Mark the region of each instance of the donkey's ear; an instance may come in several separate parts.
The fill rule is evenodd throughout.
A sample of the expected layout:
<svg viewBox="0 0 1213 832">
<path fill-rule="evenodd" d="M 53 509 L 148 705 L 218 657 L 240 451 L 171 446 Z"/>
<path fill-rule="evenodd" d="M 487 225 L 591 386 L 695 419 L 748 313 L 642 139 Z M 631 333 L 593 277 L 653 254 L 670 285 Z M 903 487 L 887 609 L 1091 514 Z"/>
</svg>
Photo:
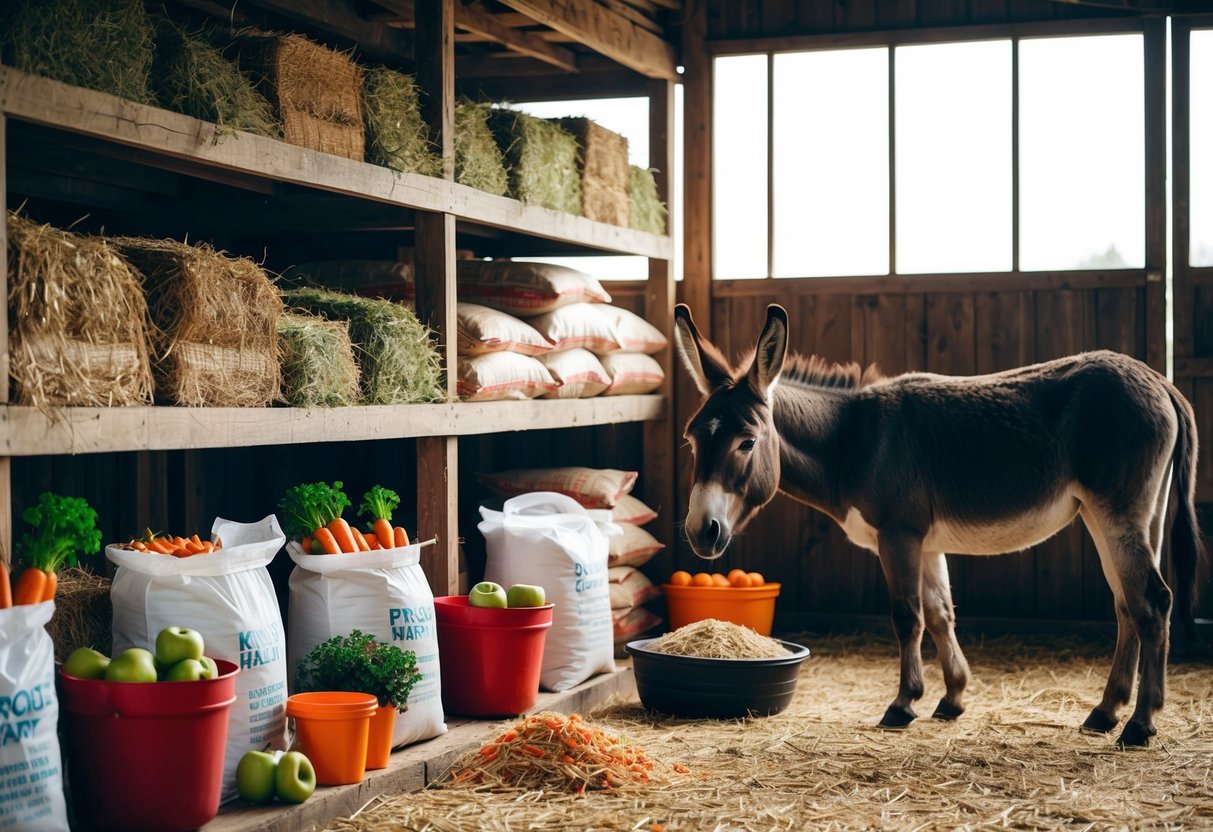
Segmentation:
<svg viewBox="0 0 1213 832">
<path fill-rule="evenodd" d="M 787 352 L 788 338 L 788 324 L 786 311 L 776 303 L 768 306 L 766 322 L 758 340 L 755 355 L 747 379 L 750 386 L 761 399 L 770 401 L 782 371 Z"/>
<path fill-rule="evenodd" d="M 675 339 L 678 353 L 696 386 L 703 396 L 707 397 L 716 389 L 732 379 L 732 370 L 716 348 L 702 339 L 692 319 L 689 307 L 685 304 L 678 304 L 675 309 Z"/>
</svg>

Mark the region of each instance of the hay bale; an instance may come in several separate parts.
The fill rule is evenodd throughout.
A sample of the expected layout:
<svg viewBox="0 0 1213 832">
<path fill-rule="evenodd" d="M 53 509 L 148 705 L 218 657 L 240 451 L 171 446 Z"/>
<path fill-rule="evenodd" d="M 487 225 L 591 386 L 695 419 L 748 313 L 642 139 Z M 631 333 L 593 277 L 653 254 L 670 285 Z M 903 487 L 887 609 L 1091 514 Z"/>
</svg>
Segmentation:
<svg viewBox="0 0 1213 832">
<path fill-rule="evenodd" d="M 275 106 L 283 128 L 283 138 L 288 143 L 360 161 L 364 159 L 365 143 L 362 104 L 362 73 L 349 54 L 333 51 L 297 34 L 277 35 L 261 33 L 243 33 L 236 38 L 225 53 L 254 78 L 258 88 Z"/>
<path fill-rule="evenodd" d="M 79 567 L 70 567 L 59 570 L 54 612 L 46 627 L 53 641 L 56 661 L 61 663 L 78 647 L 91 647 L 109 656 L 112 649 L 112 605 L 110 595 L 111 580 Z"/>
<path fill-rule="evenodd" d="M 445 399 L 440 362 L 431 340 L 431 333 L 406 306 L 386 300 L 368 298 L 315 288 L 300 288 L 283 292 L 284 299 L 291 305 L 331 320 L 347 322 L 361 376 L 361 401 L 365 404 L 403 404 L 441 401 Z"/>
<path fill-rule="evenodd" d="M 10 372 L 15 384 L 15 401 L 32 406 L 125 406 L 151 403 L 152 379 L 149 365 L 148 310 L 137 274 L 103 238 L 77 235 L 40 224 L 11 212 L 7 213 L 9 274 L 8 299 L 10 314 Z"/>
<path fill-rule="evenodd" d="M 153 26 L 141 0 L 24 0 L 5 10 L 0 25 L 0 42 L 4 63 L 23 71 L 147 104 L 155 102 L 148 79 L 153 59 Z"/>
<path fill-rule="evenodd" d="M 578 166 L 578 147 L 576 138 L 556 123 L 520 112 L 502 108 L 489 111 L 489 124 L 506 161 L 510 184 L 510 195 L 523 202 L 575 214 L 581 214 L 582 199 Z"/>
<path fill-rule="evenodd" d="M 500 196 L 508 191 L 509 182 L 501 150 L 496 143 L 488 122 L 491 105 L 466 102 L 457 105 L 455 116 L 454 150 L 455 154 L 455 182 Z"/>
<path fill-rule="evenodd" d="M 272 105 L 254 86 L 252 81 L 231 62 L 201 33 L 189 32 L 166 18 L 157 21 L 155 58 L 152 68 L 152 77 L 161 103 L 169 109 L 216 124 L 221 134 L 242 131 L 275 138 L 281 138 L 282 129 L 276 118 Z"/>
<path fill-rule="evenodd" d="M 666 205 L 659 199 L 654 175 L 652 170 L 633 165 L 629 169 L 628 195 L 630 206 L 628 225 L 634 229 L 659 234 L 666 234 L 666 219 L 668 212 Z"/>
<path fill-rule="evenodd" d="M 363 87 L 363 105 L 366 134 L 366 161 L 399 171 L 439 177 L 442 173 L 442 159 L 435 153 L 429 138 L 429 130 L 421 115 L 418 89 L 412 76 L 384 67 L 374 67 L 366 70 Z"/>
<path fill-rule="evenodd" d="M 589 219 L 626 227 L 629 219 L 629 184 L 628 141 L 624 136 L 606 129 L 587 118 L 565 118 L 560 120 L 561 126 L 575 137 L 580 145 L 579 170 L 582 195 L 582 214 Z"/>
<path fill-rule="evenodd" d="M 276 323 L 283 309 L 279 294 L 262 269 L 249 258 L 231 257 L 204 244 L 187 245 L 176 241 L 123 237 L 112 240 L 115 246 L 143 274 L 144 288 L 155 324 L 153 369 L 159 393 L 174 403 L 189 406 L 228 407 L 263 407 L 278 399 L 280 384 L 279 350 Z"/>
<path fill-rule="evenodd" d="M 357 403 L 359 391 L 359 374 L 346 321 L 332 321 L 313 315 L 295 312 L 282 315 L 277 324 L 282 354 L 283 394 L 289 404 L 299 407 L 349 406 Z"/>
</svg>

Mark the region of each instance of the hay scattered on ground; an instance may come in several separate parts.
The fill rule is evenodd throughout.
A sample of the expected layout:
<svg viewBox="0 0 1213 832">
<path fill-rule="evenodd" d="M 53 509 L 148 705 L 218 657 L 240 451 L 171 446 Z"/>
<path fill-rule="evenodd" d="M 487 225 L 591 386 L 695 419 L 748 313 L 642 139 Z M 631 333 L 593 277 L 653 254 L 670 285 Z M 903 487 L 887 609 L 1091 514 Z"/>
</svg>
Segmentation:
<svg viewBox="0 0 1213 832">
<path fill-rule="evenodd" d="M 576 138 L 557 123 L 505 108 L 489 110 L 489 124 L 505 159 L 510 183 L 510 195 L 523 202 L 578 215 L 582 212 L 582 198 L 580 178 L 578 171 L 578 146 Z"/>
<path fill-rule="evenodd" d="M 15 401 L 34 406 L 125 406 L 151 403 L 152 385 L 148 346 L 148 310 L 138 275 L 103 238 L 72 234 L 9 212 L 7 216 L 9 273 L 8 302 L 10 313 L 10 373 L 15 383 Z"/>
<path fill-rule="evenodd" d="M 628 193 L 630 206 L 629 223 L 630 228 L 657 234 L 665 234 L 668 210 L 665 204 L 659 199 L 654 175 L 652 170 L 633 165 L 629 169 Z"/>
<path fill-rule="evenodd" d="M 681 760 L 692 772 L 675 783 L 575 795 L 520 788 L 437 788 L 383 799 L 329 828 L 343 832 L 472 832 L 480 830 L 705 830 L 998 829 L 1198 830 L 1213 827 L 1213 673 L 1208 666 L 1173 665 L 1165 710 L 1155 719 L 1159 733 L 1147 750 L 1117 750 L 1113 737 L 1080 733 L 1077 727 L 1100 697 L 1110 663 L 1112 643 L 1004 640 L 965 647 L 974 672 L 967 698 L 968 711 L 955 723 L 921 719 L 900 733 L 881 730 L 875 724 L 895 693 L 898 672 L 897 647 L 891 640 L 788 636 L 812 647 L 791 706 L 777 716 L 726 721 L 655 718 L 633 702 L 617 703 L 586 715 L 604 728 L 644 747 L 652 758 Z M 937 662 L 930 660 L 921 712 L 929 713 L 944 690 Z"/>
<path fill-rule="evenodd" d="M 153 367 L 159 393 L 173 403 L 189 406 L 230 407 L 263 407 L 278 399 L 280 392 L 280 359 L 276 323 L 283 310 L 279 294 L 262 269 L 250 259 L 230 256 L 203 243 L 190 245 L 170 240 L 118 237 L 111 241 L 142 274 L 148 303 L 156 328 Z"/>
<path fill-rule="evenodd" d="M 84 646 L 93 648 L 108 656 L 112 649 L 112 605 L 110 595 L 111 580 L 79 567 L 70 567 L 59 570 L 54 613 L 46 627 L 53 641 L 56 661 L 63 662 L 77 648 Z"/>
<path fill-rule="evenodd" d="M 419 91 L 412 76 L 384 67 L 373 67 L 365 71 L 363 90 L 363 101 L 366 132 L 366 161 L 399 171 L 439 177 L 442 173 L 442 160 L 435 152 L 429 138 L 429 130 L 420 112 Z"/>
<path fill-rule="evenodd" d="M 455 157 L 455 180 L 459 183 L 499 196 L 507 193 L 509 182 L 502 153 L 494 138 L 488 122 L 491 105 L 466 102 L 456 106 L 454 143 Z"/>
<path fill-rule="evenodd" d="M 664 654 L 705 658 L 742 659 L 778 658 L 790 655 L 789 651 L 776 640 L 761 635 L 752 629 L 729 622 L 712 619 L 704 619 L 684 626 L 659 638 L 646 646 L 647 650 Z"/>
<path fill-rule="evenodd" d="M 421 323 L 413 312 L 402 304 L 314 288 L 300 288 L 286 291 L 283 296 L 289 304 L 332 320 L 347 321 L 361 375 L 361 401 L 365 404 L 402 404 L 442 401 L 445 397 L 439 358 L 433 346 L 429 329 Z"/>
<path fill-rule="evenodd" d="M 282 356 L 283 395 L 288 403 L 297 407 L 318 407 L 349 406 L 357 403 L 359 393 L 358 374 L 347 322 L 326 320 L 317 316 L 297 313 L 287 313 L 278 318 L 277 330 L 281 340 Z"/>
<path fill-rule="evenodd" d="M 282 129 L 276 118 L 272 105 L 254 86 L 251 80 L 231 62 L 200 32 L 191 32 L 162 17 L 156 25 L 156 49 L 152 75 L 159 99 L 164 106 L 187 115 L 216 124 L 220 133 L 243 131 L 276 138 L 282 137 Z"/>
<path fill-rule="evenodd" d="M 25 0 L 0 13 L 0 42 L 4 63 L 23 71 L 148 104 L 155 103 L 149 81 L 153 57 L 153 27 L 142 0 Z"/>
<path fill-rule="evenodd" d="M 627 227 L 629 218 L 629 185 L 628 141 L 625 137 L 607 129 L 587 118 L 565 118 L 560 120 L 560 125 L 577 139 L 579 146 L 579 170 L 582 195 L 582 214 L 593 220 Z"/>
</svg>

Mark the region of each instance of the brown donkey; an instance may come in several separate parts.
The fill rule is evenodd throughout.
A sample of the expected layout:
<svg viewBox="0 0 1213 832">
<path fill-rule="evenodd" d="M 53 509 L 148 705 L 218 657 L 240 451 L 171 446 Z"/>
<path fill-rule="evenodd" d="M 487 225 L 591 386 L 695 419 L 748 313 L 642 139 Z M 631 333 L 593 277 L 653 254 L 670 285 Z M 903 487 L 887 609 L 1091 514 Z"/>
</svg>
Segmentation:
<svg viewBox="0 0 1213 832">
<path fill-rule="evenodd" d="M 853 542 L 877 553 L 890 590 L 892 622 L 900 645 L 900 686 L 880 725 L 900 729 L 917 717 L 911 705 L 924 694 L 920 647 L 924 625 L 937 645 L 947 689 L 933 716 L 949 720 L 961 715 L 970 670 L 956 640 L 951 592 L 944 553 L 991 555 L 1019 551 L 1047 539 L 1080 515 L 1094 540 L 1114 598 L 1119 633 L 1105 693 L 1082 727 L 1106 733 L 1118 723 L 1117 709 L 1128 702 L 1139 663 L 1141 680 L 1135 709 L 1118 742 L 1144 746 L 1155 732 L 1152 717 L 1163 705 L 1172 594 L 1158 570 L 1172 468 L 1181 504 L 1171 532 L 1179 610 L 1190 618 L 1202 549 L 1193 500 L 1197 443 L 1192 407 L 1162 375 L 1125 355 L 1103 350 L 985 376 L 955 377 L 913 372 L 889 378 L 813 358 L 787 357 L 788 326 L 785 309 L 771 305 L 752 360 L 736 370 L 697 331 L 685 304 L 676 309 L 677 350 L 705 400 L 685 430 L 696 461 L 685 531 L 696 554 L 708 560 L 720 557 L 733 536 L 780 490 L 835 519 Z"/>
</svg>

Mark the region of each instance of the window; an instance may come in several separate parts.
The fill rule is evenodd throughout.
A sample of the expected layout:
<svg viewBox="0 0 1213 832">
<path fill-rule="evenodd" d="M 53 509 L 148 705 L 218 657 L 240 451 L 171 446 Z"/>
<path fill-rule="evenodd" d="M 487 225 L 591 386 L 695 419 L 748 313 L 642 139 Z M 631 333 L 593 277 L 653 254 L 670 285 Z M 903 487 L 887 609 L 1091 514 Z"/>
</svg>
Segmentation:
<svg viewBox="0 0 1213 832">
<path fill-rule="evenodd" d="M 1213 265 L 1213 30 L 1195 30 L 1190 33 L 1190 229 L 1189 262 L 1191 266 L 1208 267 Z"/>
<path fill-rule="evenodd" d="M 713 259 L 715 276 L 721 278 L 761 278 L 769 274 L 767 205 L 768 135 L 768 55 L 754 55 L 716 59 L 713 82 L 717 92 L 713 117 Z"/>
</svg>

